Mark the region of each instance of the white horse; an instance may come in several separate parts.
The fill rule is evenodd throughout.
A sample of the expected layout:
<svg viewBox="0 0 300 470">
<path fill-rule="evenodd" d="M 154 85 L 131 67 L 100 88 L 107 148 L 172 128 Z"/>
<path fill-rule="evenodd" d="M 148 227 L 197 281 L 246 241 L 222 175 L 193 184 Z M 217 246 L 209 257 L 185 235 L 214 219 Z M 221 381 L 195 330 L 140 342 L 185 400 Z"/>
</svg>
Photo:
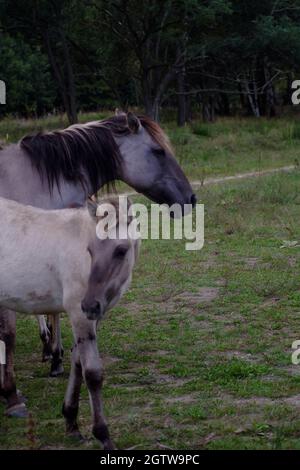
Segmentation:
<svg viewBox="0 0 300 470">
<path fill-rule="evenodd" d="M 100 393 L 102 382 L 102 369 L 96 341 L 96 329 L 97 323 L 104 313 L 116 303 L 129 285 L 133 267 L 137 257 L 139 241 L 128 237 L 124 239 L 111 239 L 107 233 L 108 239 L 98 239 L 96 232 L 96 225 L 99 220 L 97 213 L 99 205 L 93 201 L 88 201 L 88 208 L 76 209 L 66 209 L 50 211 L 22 205 L 0 197 L 1 228 L 0 235 L 0 309 L 3 317 L 10 321 L 12 310 L 26 314 L 38 315 L 46 311 L 52 314 L 58 314 L 63 311 L 67 313 L 71 322 L 74 338 L 70 376 L 63 406 L 63 414 L 66 420 L 66 426 L 68 434 L 79 435 L 77 420 L 79 398 L 82 379 L 85 380 L 89 392 L 93 423 L 93 435 L 101 441 L 105 449 L 114 449 L 103 414 Z M 7 414 L 19 416 L 26 414 L 26 408 L 16 391 L 15 383 L 6 379 L 12 376 L 13 363 L 9 362 L 5 367 L 4 394 L 7 401 Z M 0 326 L 0 339 L 5 341 L 7 350 L 14 347 L 15 333 L 10 327 L 8 335 Z M 117 211 L 118 217 L 118 202 L 111 200 Z M 120 221 L 117 216 L 115 225 L 120 226 Z M 111 225 L 107 230 L 115 230 L 116 226 Z"/>
</svg>

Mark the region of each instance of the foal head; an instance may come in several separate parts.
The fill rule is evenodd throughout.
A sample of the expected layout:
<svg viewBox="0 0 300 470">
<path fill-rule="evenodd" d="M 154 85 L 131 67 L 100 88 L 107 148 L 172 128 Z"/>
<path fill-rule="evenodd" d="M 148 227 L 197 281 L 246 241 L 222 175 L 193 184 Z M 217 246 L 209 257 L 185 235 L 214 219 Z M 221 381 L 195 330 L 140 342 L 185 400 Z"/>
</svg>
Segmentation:
<svg viewBox="0 0 300 470">
<path fill-rule="evenodd" d="M 103 202 L 108 203 L 115 208 L 116 219 L 116 224 L 108 227 L 107 232 L 114 230 L 117 238 L 110 238 L 110 233 L 107 233 L 107 238 L 103 239 L 98 239 L 95 226 L 95 236 L 91 239 L 88 247 L 88 251 L 91 257 L 91 269 L 86 293 L 81 303 L 82 311 L 86 314 L 88 319 L 97 320 L 101 318 L 106 311 L 114 306 L 119 300 L 130 284 L 132 271 L 138 255 L 140 241 L 131 239 L 129 236 L 125 239 L 120 238 L 119 204 L 117 199 L 110 199 Z M 95 202 L 89 200 L 88 204 L 89 212 L 97 223 L 101 217 L 96 216 L 99 205 Z M 128 216 L 128 224 L 132 221 L 132 217 Z"/>
</svg>

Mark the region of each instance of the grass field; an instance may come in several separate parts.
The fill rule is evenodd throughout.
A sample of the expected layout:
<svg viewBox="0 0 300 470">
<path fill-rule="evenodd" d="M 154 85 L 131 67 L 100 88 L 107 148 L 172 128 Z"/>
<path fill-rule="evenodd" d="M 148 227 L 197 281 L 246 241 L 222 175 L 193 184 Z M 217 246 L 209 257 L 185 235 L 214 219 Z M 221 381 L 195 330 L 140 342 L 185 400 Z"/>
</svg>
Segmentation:
<svg viewBox="0 0 300 470">
<path fill-rule="evenodd" d="M 205 246 L 200 252 L 185 252 L 184 241 L 144 241 L 139 262 L 135 272 L 131 290 L 102 323 L 99 333 L 99 346 L 105 365 L 104 404 L 112 436 L 119 448 L 160 449 L 300 449 L 300 366 L 291 365 L 292 342 L 300 338 L 300 289 L 299 285 L 300 267 L 300 246 L 299 194 L 300 172 L 297 168 L 292 172 L 203 187 L 198 192 L 198 199 L 205 204 Z M 170 125 L 166 125 L 182 164 L 193 179 L 292 164 L 298 160 L 298 125 L 290 120 L 272 121 L 221 120 L 213 126 L 194 125 L 179 131 Z M 79 444 L 65 437 L 61 409 L 69 367 L 69 352 L 72 341 L 67 317 L 63 319 L 63 340 L 65 348 L 65 375 L 58 379 L 47 378 L 49 366 L 40 362 L 40 344 L 35 320 L 19 317 L 18 326 L 16 364 L 18 386 L 27 397 L 32 417 L 27 421 L 4 418 L 2 404 L 0 408 L 0 448 L 87 448 L 97 448 L 98 444 L 91 438 L 89 405 L 85 386 L 80 405 L 80 422 L 82 433 L 90 439 Z M 0 136 L 6 123 L 0 122 Z"/>
</svg>

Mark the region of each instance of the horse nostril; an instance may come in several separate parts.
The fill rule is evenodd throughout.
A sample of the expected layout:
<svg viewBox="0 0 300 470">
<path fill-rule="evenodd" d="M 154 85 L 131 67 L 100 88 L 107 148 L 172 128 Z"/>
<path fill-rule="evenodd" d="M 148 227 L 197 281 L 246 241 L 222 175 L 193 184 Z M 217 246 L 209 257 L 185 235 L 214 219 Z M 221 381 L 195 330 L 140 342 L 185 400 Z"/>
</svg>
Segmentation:
<svg viewBox="0 0 300 470">
<path fill-rule="evenodd" d="M 195 194 L 192 194 L 191 199 L 192 208 L 193 207 L 195 207 L 197 200 L 197 198 Z"/>
<path fill-rule="evenodd" d="M 97 315 L 101 313 L 101 309 L 100 302 L 96 301 L 95 305 L 94 305 L 92 310 L 93 310 L 96 315 L 97 313 Z"/>
<path fill-rule="evenodd" d="M 84 313 L 89 314 L 93 314 L 99 316 L 101 313 L 101 305 L 99 301 L 96 301 L 92 303 L 88 303 L 84 301 L 82 301 L 81 304 L 81 308 L 83 312 Z"/>
</svg>

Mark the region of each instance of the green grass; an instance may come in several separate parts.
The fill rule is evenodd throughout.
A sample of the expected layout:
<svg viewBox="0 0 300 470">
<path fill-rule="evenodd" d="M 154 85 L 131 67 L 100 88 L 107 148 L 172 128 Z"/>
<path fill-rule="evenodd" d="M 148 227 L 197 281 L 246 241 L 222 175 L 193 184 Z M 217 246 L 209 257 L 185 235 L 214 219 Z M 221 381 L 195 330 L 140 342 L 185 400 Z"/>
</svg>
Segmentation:
<svg viewBox="0 0 300 470">
<path fill-rule="evenodd" d="M 184 241 L 144 241 L 139 262 L 135 271 L 131 290 L 101 324 L 99 335 L 99 347 L 104 360 L 106 375 L 103 394 L 106 414 L 112 435 L 119 448 L 159 449 L 161 445 L 176 449 L 299 449 L 300 409 L 300 368 L 291 364 L 292 344 L 300 335 L 299 301 L 300 249 L 296 247 L 281 248 L 284 240 L 300 241 L 299 204 L 300 173 L 296 170 L 288 174 L 275 175 L 205 187 L 198 192 L 198 197 L 205 205 L 205 246 L 200 252 L 185 252 Z M 32 422 L 3 418 L 3 407 L 0 408 L 0 448 L 95 448 L 99 445 L 91 437 L 91 424 L 87 393 L 84 386 L 80 407 L 80 424 L 83 434 L 90 438 L 85 444 L 78 444 L 65 437 L 61 407 L 66 386 L 72 337 L 67 317 L 63 317 L 63 340 L 65 347 L 65 375 L 58 379 L 47 378 L 48 365 L 40 363 L 40 348 L 36 320 L 20 317 L 18 323 L 16 365 L 18 386 L 28 398 L 28 407 L 32 414 Z M 30 427 L 34 438 L 27 435 Z"/>
<path fill-rule="evenodd" d="M 205 181 L 207 177 L 232 174 L 250 171 L 256 171 L 288 165 L 298 165 L 299 157 L 299 126 L 297 122 L 289 118 L 271 121 L 263 119 L 248 119 L 226 118 L 218 120 L 215 124 L 205 124 L 197 122 L 183 128 L 178 128 L 166 123 L 165 128 L 170 137 L 175 149 L 177 157 L 187 173 L 191 178 Z"/>
</svg>

